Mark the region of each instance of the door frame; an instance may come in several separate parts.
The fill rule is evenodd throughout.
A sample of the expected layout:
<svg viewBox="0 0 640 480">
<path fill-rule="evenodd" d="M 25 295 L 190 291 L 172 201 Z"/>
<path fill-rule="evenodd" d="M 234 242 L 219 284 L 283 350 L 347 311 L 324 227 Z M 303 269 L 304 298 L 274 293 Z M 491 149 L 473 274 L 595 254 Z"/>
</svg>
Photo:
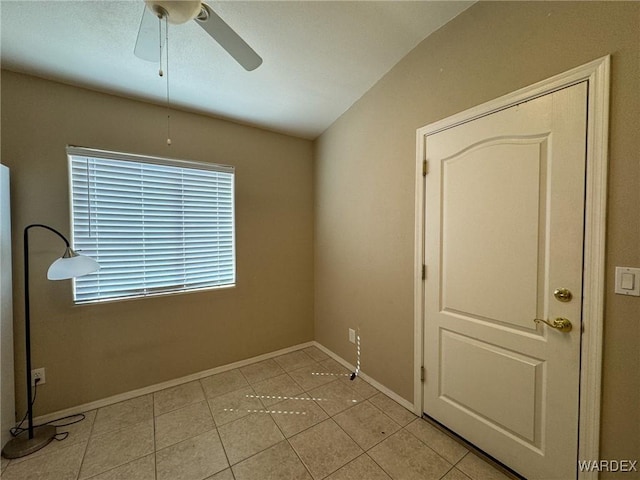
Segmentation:
<svg viewBox="0 0 640 480">
<path fill-rule="evenodd" d="M 601 404 L 601 388 L 605 279 L 605 246 L 607 191 L 609 97 L 610 54 L 596 60 L 418 129 L 416 139 L 415 235 L 414 270 L 414 413 L 421 416 L 424 411 L 423 406 L 422 368 L 424 355 L 423 334 L 423 324 L 425 317 L 423 269 L 425 236 L 425 181 L 426 149 L 425 136 L 430 135 L 582 82 L 588 81 L 586 179 L 582 321 L 579 418 L 578 459 L 588 460 L 599 459 L 599 447 Z M 598 472 L 578 472 L 578 478 L 582 480 L 598 478 Z"/>
</svg>

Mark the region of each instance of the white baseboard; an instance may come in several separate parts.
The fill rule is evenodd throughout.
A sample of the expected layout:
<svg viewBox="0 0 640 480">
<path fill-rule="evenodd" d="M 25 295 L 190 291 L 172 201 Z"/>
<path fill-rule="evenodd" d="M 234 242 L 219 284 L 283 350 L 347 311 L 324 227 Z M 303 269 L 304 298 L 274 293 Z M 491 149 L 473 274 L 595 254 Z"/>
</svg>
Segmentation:
<svg viewBox="0 0 640 480">
<path fill-rule="evenodd" d="M 361 370 L 358 375 L 377 389 L 413 413 L 415 413 L 416 409 L 413 404 L 368 375 Z M 312 341 L 311 343 L 335 360 L 345 366 L 348 370 L 355 371 L 355 366 L 351 364 L 324 346 L 316 341 Z"/>
<path fill-rule="evenodd" d="M 62 410 L 34 418 L 34 424 L 40 424 L 52 421 L 67 416 L 90 411 L 141 396 L 207 377 L 216 374 L 231 370 L 298 350 L 315 345 L 313 341 L 300 344 L 235 362 L 167 381 L 98 400 Z"/>
<path fill-rule="evenodd" d="M 34 419 L 34 424 L 40 424 L 52 421 L 67 416 L 86 412 L 121 402 L 200 379 L 216 374 L 242 367 L 254 363 L 272 358 L 311 346 L 315 346 L 351 371 L 355 370 L 354 366 L 316 341 L 311 341 L 300 344 L 210 369 L 168 381 L 152 385 L 120 394 L 40 416 Z M 359 376 L 386 395 L 413 413 L 414 405 L 360 370 Z"/>
</svg>

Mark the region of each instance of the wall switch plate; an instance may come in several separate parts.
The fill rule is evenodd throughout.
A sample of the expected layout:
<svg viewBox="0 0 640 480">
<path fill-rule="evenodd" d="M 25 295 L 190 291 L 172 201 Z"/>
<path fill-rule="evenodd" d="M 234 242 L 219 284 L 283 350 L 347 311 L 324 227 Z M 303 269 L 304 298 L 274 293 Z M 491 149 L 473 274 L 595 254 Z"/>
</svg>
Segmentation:
<svg viewBox="0 0 640 480">
<path fill-rule="evenodd" d="M 35 384 L 35 380 L 39 378 L 38 386 L 40 386 L 46 383 L 45 374 L 45 368 L 40 368 L 36 369 L 32 369 L 31 372 L 31 383 L 33 387 Z"/>
<path fill-rule="evenodd" d="M 356 342 L 356 338 L 355 331 L 354 329 L 349 328 L 349 340 L 351 343 L 355 343 Z"/>
<path fill-rule="evenodd" d="M 616 267 L 615 274 L 615 293 L 617 294 L 640 297 L 640 268 L 622 267 Z"/>
</svg>

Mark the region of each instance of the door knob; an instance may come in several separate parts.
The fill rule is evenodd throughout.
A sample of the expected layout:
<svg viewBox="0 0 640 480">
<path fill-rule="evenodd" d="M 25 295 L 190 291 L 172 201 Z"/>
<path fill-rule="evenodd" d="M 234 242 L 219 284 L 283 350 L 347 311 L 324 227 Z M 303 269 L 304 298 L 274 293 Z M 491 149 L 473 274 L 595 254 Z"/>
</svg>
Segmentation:
<svg viewBox="0 0 640 480">
<path fill-rule="evenodd" d="M 558 317 L 552 322 L 542 319 L 534 319 L 535 324 L 540 322 L 544 323 L 549 326 L 562 332 L 569 333 L 572 329 L 572 324 L 567 318 Z"/>
</svg>

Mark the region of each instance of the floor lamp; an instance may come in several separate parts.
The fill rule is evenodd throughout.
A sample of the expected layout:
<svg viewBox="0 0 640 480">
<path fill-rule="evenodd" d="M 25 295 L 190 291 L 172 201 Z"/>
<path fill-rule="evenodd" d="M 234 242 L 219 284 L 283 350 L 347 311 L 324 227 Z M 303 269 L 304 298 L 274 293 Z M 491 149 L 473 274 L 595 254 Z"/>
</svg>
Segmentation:
<svg viewBox="0 0 640 480">
<path fill-rule="evenodd" d="M 28 429 L 9 441 L 2 450 L 2 455 L 6 458 L 19 458 L 30 454 L 42 448 L 52 441 L 56 434 L 56 427 L 49 425 L 34 427 L 33 422 L 32 388 L 31 381 L 31 356 L 30 323 L 29 280 L 29 248 L 28 233 L 31 228 L 37 227 L 46 229 L 58 235 L 66 243 L 66 249 L 62 257 L 54 261 L 48 269 L 47 278 L 51 280 L 63 280 L 85 275 L 97 271 L 99 267 L 98 263 L 90 257 L 79 255 L 71 249 L 69 241 L 59 232 L 53 228 L 42 224 L 30 224 L 24 230 L 24 266 L 25 326 L 26 362 L 27 404 Z"/>
</svg>

